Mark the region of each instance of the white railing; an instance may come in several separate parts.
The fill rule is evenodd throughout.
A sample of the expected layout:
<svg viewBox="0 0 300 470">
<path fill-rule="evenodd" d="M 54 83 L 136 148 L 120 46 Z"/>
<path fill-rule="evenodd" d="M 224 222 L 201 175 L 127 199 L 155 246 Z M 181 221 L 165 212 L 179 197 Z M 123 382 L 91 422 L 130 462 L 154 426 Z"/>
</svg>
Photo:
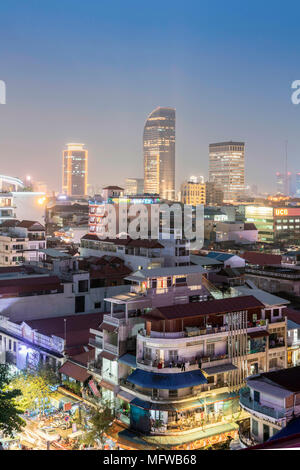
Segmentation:
<svg viewBox="0 0 300 470">
<path fill-rule="evenodd" d="M 118 355 L 118 346 L 113 345 L 108 343 L 104 343 L 103 345 L 103 349 L 116 355 Z"/>
</svg>

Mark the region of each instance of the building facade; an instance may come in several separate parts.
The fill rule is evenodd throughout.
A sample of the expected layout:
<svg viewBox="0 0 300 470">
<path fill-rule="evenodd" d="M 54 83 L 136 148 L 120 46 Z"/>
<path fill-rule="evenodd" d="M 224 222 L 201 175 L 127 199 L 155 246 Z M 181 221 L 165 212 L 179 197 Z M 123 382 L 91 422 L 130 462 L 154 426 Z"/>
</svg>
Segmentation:
<svg viewBox="0 0 300 470">
<path fill-rule="evenodd" d="M 240 404 L 242 408 L 250 414 L 250 425 L 247 430 L 240 434 L 241 442 L 248 446 L 265 442 L 267 441 L 288 425 L 290 421 L 298 417 L 300 413 L 300 385 L 299 381 L 300 371 L 300 366 L 288 369 L 275 371 L 267 373 L 263 373 L 247 379 L 247 387 L 240 391 Z"/>
<path fill-rule="evenodd" d="M 140 178 L 126 178 L 125 183 L 125 195 L 131 196 L 142 195 L 144 192 L 144 179 Z"/>
<path fill-rule="evenodd" d="M 175 109 L 169 108 L 157 107 L 148 117 L 144 127 L 143 140 L 144 162 L 144 192 L 147 194 L 157 194 L 164 199 L 171 200 L 175 200 Z"/>
<path fill-rule="evenodd" d="M 90 369 L 102 387 L 102 395 L 115 403 L 118 418 L 149 442 L 162 445 L 171 439 L 175 448 L 183 448 L 191 442 L 198 448 L 207 445 L 210 436 L 230 433 L 235 437 L 238 427 L 234 421 L 248 417 L 239 408 L 239 390 L 246 385 L 246 376 L 263 371 L 286 367 L 286 322 L 284 316 L 284 306 L 269 308 L 252 296 L 207 301 L 208 293 L 202 284 L 203 301 L 189 299 L 189 303 L 183 303 L 175 297 L 164 306 L 160 306 L 164 296 L 168 297 L 177 289 L 186 289 L 184 280 L 179 274 L 175 277 L 182 282 L 173 284 L 173 277 L 161 274 L 161 278 L 151 279 L 151 272 L 147 281 L 135 274 L 129 277 L 137 283 L 134 287 L 135 295 L 107 299 L 112 305 L 110 315 L 105 315 L 99 331 L 90 331 L 95 335 L 97 344 L 95 368 Z M 194 286 L 189 282 L 191 292 L 198 285 L 197 293 L 201 292 L 199 280 L 194 279 Z"/>
<path fill-rule="evenodd" d="M 88 169 L 88 150 L 84 148 L 84 144 L 78 143 L 70 143 L 65 146 L 67 147 L 63 152 L 63 176 L 62 192 L 69 196 L 82 196 L 87 195 Z"/>
<path fill-rule="evenodd" d="M 245 186 L 245 165 L 244 161 L 245 153 L 245 144 L 242 142 L 224 142 L 220 143 L 209 144 L 209 181 L 215 183 L 224 193 L 224 200 L 228 201 L 231 200 L 235 200 L 243 194 Z"/>
<path fill-rule="evenodd" d="M 181 201 L 183 204 L 192 205 L 206 204 L 206 186 L 204 183 L 200 183 L 191 181 L 185 181 L 181 186 Z"/>
<path fill-rule="evenodd" d="M 246 221 L 254 223 L 258 230 L 258 241 L 268 243 L 280 242 L 293 244 L 300 240 L 300 207 L 289 207 L 253 206 L 246 206 L 245 213 Z"/>
</svg>

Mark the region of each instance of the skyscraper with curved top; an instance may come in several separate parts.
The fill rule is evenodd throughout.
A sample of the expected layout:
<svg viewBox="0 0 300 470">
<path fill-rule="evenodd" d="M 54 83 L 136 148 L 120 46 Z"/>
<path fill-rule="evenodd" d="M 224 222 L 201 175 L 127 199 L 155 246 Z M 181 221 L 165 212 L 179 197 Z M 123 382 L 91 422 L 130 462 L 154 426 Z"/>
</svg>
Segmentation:
<svg viewBox="0 0 300 470">
<path fill-rule="evenodd" d="M 144 192 L 150 194 L 159 194 L 162 199 L 175 200 L 175 109 L 167 107 L 157 107 L 148 117 L 144 127 L 143 140 L 144 162 Z"/>
</svg>

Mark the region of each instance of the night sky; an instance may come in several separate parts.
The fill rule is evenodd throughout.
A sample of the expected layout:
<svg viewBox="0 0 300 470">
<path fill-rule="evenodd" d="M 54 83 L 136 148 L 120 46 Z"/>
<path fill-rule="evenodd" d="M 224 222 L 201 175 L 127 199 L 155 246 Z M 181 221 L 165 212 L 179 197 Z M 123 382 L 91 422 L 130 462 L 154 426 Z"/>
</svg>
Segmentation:
<svg viewBox="0 0 300 470">
<path fill-rule="evenodd" d="M 125 177 L 143 177 L 142 132 L 147 115 L 157 106 L 171 106 L 176 108 L 176 176 L 177 188 L 184 178 L 192 174 L 208 174 L 208 143 L 225 140 L 244 140 L 246 144 L 246 182 L 266 191 L 275 189 L 275 172 L 284 170 L 285 140 L 288 140 L 289 171 L 300 171 L 300 107 L 291 103 L 291 83 L 300 77 L 300 5 L 298 1 L 266 0 L 218 0 L 214 1 L 192 0 L 93 0 L 0 0 L 0 78 L 7 84 L 7 105 L 0 105 L 0 139 L 1 173 L 22 177 L 27 174 L 40 181 L 46 181 L 52 189 L 60 190 L 62 150 L 67 141 L 85 142 L 89 151 L 89 182 L 94 185 L 123 184 Z"/>
</svg>

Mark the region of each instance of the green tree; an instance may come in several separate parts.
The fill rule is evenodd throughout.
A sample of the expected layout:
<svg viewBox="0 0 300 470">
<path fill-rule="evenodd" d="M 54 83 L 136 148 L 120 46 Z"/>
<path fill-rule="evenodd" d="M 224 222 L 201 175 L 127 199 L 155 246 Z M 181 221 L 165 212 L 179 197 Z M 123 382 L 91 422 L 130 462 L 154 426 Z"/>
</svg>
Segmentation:
<svg viewBox="0 0 300 470">
<path fill-rule="evenodd" d="M 19 389 L 21 393 L 16 399 L 16 401 L 23 412 L 27 410 L 35 410 L 39 409 L 42 413 L 44 413 L 47 401 L 51 391 L 51 385 L 57 384 L 57 378 L 55 372 L 49 366 L 41 365 L 35 371 L 28 369 L 22 371 L 16 375 L 13 378 L 9 385 L 9 389 Z"/>
<path fill-rule="evenodd" d="M 10 378 L 9 369 L 7 365 L 2 365 L 1 363 L 0 368 L 0 429 L 4 435 L 13 436 L 14 432 L 20 432 L 22 428 L 25 424 L 24 420 L 20 416 L 22 410 L 18 407 L 17 402 L 18 397 L 21 395 L 21 391 L 15 388 L 13 389 L 8 389 L 10 382 Z"/>
<path fill-rule="evenodd" d="M 95 443 L 103 448 L 104 444 L 106 440 L 106 435 L 114 419 L 113 412 L 111 408 L 111 403 L 107 401 L 103 401 L 99 407 L 100 408 L 91 408 L 90 413 L 87 419 L 90 429 L 86 433 L 83 439 L 84 443 L 90 445 L 94 445 Z"/>
</svg>

